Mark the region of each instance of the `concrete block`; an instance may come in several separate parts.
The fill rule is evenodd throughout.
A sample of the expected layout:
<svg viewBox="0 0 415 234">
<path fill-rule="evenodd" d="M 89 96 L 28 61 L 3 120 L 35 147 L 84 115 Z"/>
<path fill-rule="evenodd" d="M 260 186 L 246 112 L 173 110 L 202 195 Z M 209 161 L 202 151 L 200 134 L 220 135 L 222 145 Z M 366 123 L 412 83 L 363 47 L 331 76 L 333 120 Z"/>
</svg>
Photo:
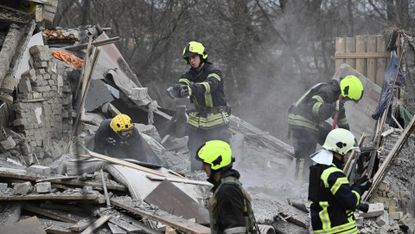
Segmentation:
<svg viewBox="0 0 415 234">
<path fill-rule="evenodd" d="M 18 80 L 13 78 L 9 75 L 7 75 L 4 79 L 1 85 L 1 90 L 8 93 L 12 93 L 15 89 L 17 87 L 18 81 Z"/>
<path fill-rule="evenodd" d="M 48 176 L 51 174 L 51 168 L 46 166 L 38 165 L 33 165 L 26 169 L 29 174 L 35 175 Z M 37 145 L 35 140 L 35 145 Z"/>
<path fill-rule="evenodd" d="M 7 190 L 8 188 L 8 184 L 6 183 L 0 183 L 0 193 L 1 193 Z"/>
<path fill-rule="evenodd" d="M 369 205 L 369 209 L 367 213 L 361 213 L 360 216 L 365 218 L 376 217 L 377 217 L 384 214 L 385 213 L 384 208 L 384 204 L 382 203 L 370 203 Z"/>
<path fill-rule="evenodd" d="M 29 193 L 33 190 L 33 187 L 31 183 L 29 182 L 25 182 L 21 183 L 13 183 L 13 187 L 15 191 L 15 194 L 24 195 L 28 194 Z"/>
<path fill-rule="evenodd" d="M 19 92 L 24 94 L 32 91 L 32 87 L 29 79 L 25 78 L 22 78 L 19 83 L 18 86 L 18 90 Z"/>
<path fill-rule="evenodd" d="M 35 183 L 35 188 L 37 193 L 50 193 L 52 188 L 51 187 L 51 183 L 49 182 L 41 182 L 36 184 Z"/>
<path fill-rule="evenodd" d="M 11 136 L 9 136 L 5 139 L 7 140 L 0 141 L 0 143 L 3 148 L 3 149 L 8 150 L 12 149 L 16 146 L 16 142 L 14 140 Z"/>
<path fill-rule="evenodd" d="M 381 227 L 385 225 L 389 225 L 389 216 L 387 212 L 384 212 L 383 215 L 380 216 L 376 218 L 376 224 L 377 224 Z"/>
<path fill-rule="evenodd" d="M 389 212 L 389 218 L 395 220 L 400 220 L 403 216 L 403 212 Z"/>
<path fill-rule="evenodd" d="M 129 93 L 129 98 L 131 98 L 133 100 L 137 100 L 137 101 L 145 99 L 148 95 L 148 88 L 146 87 L 135 87 L 137 88 L 132 88 Z"/>
</svg>

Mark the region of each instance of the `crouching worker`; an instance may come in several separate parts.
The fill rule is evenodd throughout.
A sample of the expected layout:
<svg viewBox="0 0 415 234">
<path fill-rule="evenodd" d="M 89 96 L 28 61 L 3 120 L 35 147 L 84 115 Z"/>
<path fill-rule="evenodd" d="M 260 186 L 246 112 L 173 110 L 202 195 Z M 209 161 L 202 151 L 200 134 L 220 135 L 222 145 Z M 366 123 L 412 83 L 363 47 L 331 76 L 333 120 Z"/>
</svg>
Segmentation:
<svg viewBox="0 0 415 234">
<path fill-rule="evenodd" d="M 202 166 L 208 177 L 208 181 L 214 185 L 211 191 L 214 195 L 208 200 L 208 205 L 210 216 L 210 221 L 211 233 L 223 233 L 227 234 L 236 233 L 259 233 L 251 205 L 251 199 L 249 195 L 242 186 L 239 180 L 240 175 L 238 171 L 232 168 L 234 160 L 231 148 L 229 144 L 220 140 L 209 140 L 196 152 L 196 158 L 204 163 Z"/>
<path fill-rule="evenodd" d="M 309 198 L 312 202 L 310 208 L 312 229 L 314 233 L 358 233 L 353 213 L 355 209 L 361 207 L 361 195 L 370 188 L 371 183 L 365 176 L 358 180 L 355 184 L 351 186 L 347 178 L 341 169 L 342 169 L 352 150 L 358 151 L 355 138 L 351 132 L 345 129 L 338 128 L 329 132 L 320 152 L 313 155 L 312 159 L 316 164 L 310 167 Z"/>
<path fill-rule="evenodd" d="M 94 151 L 103 154 L 117 158 L 134 159 L 143 162 L 159 165 L 161 165 L 161 161 L 141 135 L 137 129 L 133 125 L 131 118 L 125 114 L 118 114 L 113 118 L 104 120 L 100 125 L 95 135 L 95 146 Z"/>
</svg>

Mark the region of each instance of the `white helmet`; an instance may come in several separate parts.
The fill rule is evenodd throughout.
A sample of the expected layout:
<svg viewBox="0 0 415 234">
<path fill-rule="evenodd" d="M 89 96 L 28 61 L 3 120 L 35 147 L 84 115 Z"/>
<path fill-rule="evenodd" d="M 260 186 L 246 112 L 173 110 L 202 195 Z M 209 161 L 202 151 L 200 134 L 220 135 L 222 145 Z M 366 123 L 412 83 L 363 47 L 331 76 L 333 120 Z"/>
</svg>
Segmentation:
<svg viewBox="0 0 415 234">
<path fill-rule="evenodd" d="M 340 128 L 336 128 L 336 129 L 331 130 L 327 136 L 322 148 L 326 149 L 326 150 L 334 152 L 344 156 L 345 155 L 351 150 L 359 150 L 359 148 L 356 144 L 356 140 L 353 134 L 348 130 Z"/>
</svg>

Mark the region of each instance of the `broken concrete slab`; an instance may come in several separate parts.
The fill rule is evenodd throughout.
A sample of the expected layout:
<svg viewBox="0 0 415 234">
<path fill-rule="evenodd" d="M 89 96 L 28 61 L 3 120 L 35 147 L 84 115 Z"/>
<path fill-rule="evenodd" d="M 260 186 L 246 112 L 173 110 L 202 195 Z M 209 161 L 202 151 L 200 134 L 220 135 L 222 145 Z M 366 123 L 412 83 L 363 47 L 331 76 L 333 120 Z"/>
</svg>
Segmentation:
<svg viewBox="0 0 415 234">
<path fill-rule="evenodd" d="M 32 175 L 49 176 L 51 175 L 51 168 L 46 166 L 40 165 L 33 165 L 28 168 L 27 169 L 28 174 Z"/>
<path fill-rule="evenodd" d="M 0 225 L 0 233 L 5 234 L 17 234 L 15 233 L 22 234 L 46 234 L 38 218 L 36 217 L 32 217 L 20 221 L 16 223 L 11 223 L 4 225 Z"/>
<path fill-rule="evenodd" d="M 33 190 L 33 187 L 31 183 L 29 182 L 25 182 L 21 183 L 13 183 L 13 189 L 15 190 L 15 194 L 21 195 L 25 195 L 29 193 Z"/>
<path fill-rule="evenodd" d="M 50 193 L 52 189 L 51 184 L 50 182 L 39 182 L 41 183 L 36 183 L 35 186 L 35 191 L 40 194 L 46 193 Z"/>
<path fill-rule="evenodd" d="M 384 212 L 385 214 L 385 207 L 383 203 L 370 203 L 368 212 L 364 213 L 359 213 L 359 216 L 366 218 L 378 217 L 379 216 L 383 215 Z"/>
</svg>

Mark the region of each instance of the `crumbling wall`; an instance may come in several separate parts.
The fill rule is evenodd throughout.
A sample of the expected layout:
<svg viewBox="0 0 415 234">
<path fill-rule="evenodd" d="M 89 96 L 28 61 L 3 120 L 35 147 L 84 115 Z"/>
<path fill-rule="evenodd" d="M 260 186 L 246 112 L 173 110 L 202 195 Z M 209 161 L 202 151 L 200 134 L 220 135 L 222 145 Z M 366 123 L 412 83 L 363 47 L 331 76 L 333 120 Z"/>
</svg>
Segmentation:
<svg viewBox="0 0 415 234">
<path fill-rule="evenodd" d="M 57 71 L 57 65 L 50 60 L 50 54 L 48 46 L 35 46 L 30 49 L 32 70 L 23 73 L 17 88 L 17 98 L 12 107 L 16 115 L 13 125 L 24 135 L 33 152 L 38 159 L 44 159 L 57 157 L 56 149 L 61 148 L 69 139 L 70 134 L 72 130 L 72 95 L 69 82 L 65 79 L 64 74 Z"/>
<path fill-rule="evenodd" d="M 379 202 L 383 202 L 389 214 L 389 219 L 400 219 L 403 214 L 407 212 L 411 213 L 414 217 L 415 213 L 415 159 L 414 161 L 415 153 L 415 136 L 413 135 L 408 138 L 407 142 L 403 147 L 398 157 L 393 160 L 389 170 L 373 198 L 373 201 Z M 381 162 L 385 159 L 399 138 L 401 133 L 400 131 L 396 131 L 384 138 L 383 147 L 380 153 Z"/>
</svg>

